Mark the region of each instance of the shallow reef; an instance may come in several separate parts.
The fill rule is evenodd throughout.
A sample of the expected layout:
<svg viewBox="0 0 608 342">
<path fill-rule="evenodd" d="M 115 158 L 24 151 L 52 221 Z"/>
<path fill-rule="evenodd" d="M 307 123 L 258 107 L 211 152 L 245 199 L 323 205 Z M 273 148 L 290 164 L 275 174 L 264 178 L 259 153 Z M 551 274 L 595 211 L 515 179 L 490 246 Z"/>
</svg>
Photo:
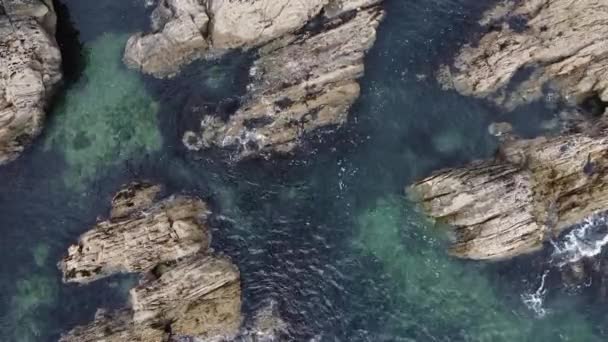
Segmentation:
<svg viewBox="0 0 608 342">
<path fill-rule="evenodd" d="M 64 185 L 75 190 L 81 190 L 94 179 L 99 171 L 143 154 L 151 153 L 160 149 L 162 140 L 157 124 L 158 105 L 146 91 L 144 84 L 137 74 L 124 68 L 121 61 L 121 55 L 127 36 L 107 33 L 102 35 L 85 47 L 85 53 L 87 58 L 86 67 L 79 81 L 71 86 L 57 105 L 53 113 L 53 119 L 48 130 L 49 134 L 45 138 L 45 147 L 49 150 L 57 151 L 63 155 L 68 166 L 63 175 Z"/>
</svg>

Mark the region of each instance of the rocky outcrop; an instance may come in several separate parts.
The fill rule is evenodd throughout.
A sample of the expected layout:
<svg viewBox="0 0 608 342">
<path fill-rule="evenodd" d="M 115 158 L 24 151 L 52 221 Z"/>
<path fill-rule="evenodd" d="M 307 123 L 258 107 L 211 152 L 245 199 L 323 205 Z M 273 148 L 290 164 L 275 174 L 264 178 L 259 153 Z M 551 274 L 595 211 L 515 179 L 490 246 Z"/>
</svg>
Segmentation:
<svg viewBox="0 0 608 342">
<path fill-rule="evenodd" d="M 51 0 L 1 0 L 0 5 L 0 165 L 14 160 L 41 131 L 45 116 L 45 108 L 61 80 L 61 55 L 54 37 L 56 25 L 56 17 Z"/>
<path fill-rule="evenodd" d="M 342 16 L 332 11 L 333 19 L 325 18 L 313 28 L 285 36 L 261 49 L 259 58 L 250 69 L 251 82 L 248 86 L 248 92 L 237 111 L 226 119 L 215 113 L 201 113 L 203 117 L 200 129 L 186 132 L 182 141 L 190 150 L 200 150 L 215 146 L 232 149 L 234 160 L 254 156 L 267 156 L 273 153 L 288 153 L 299 147 L 306 136 L 321 129 L 335 128 L 345 123 L 351 106 L 359 96 L 360 88 L 357 80 L 364 72 L 364 56 L 375 40 L 376 29 L 384 14 L 380 7 L 372 6 Z"/>
<path fill-rule="evenodd" d="M 179 336 L 195 336 L 201 338 L 220 336 L 236 332 L 240 325 L 240 308 L 241 304 L 240 291 L 239 271 L 228 259 L 212 256 L 201 256 L 197 255 L 157 273 L 158 278 L 147 282 L 131 290 L 131 301 L 134 314 L 133 319 L 135 324 L 152 326 L 160 322 L 170 322 L 171 334 Z"/>
<path fill-rule="evenodd" d="M 183 136 L 184 145 L 191 150 L 201 150 L 213 147 L 227 148 L 233 152 L 233 159 L 291 152 L 302 143 L 304 137 L 313 132 L 339 127 L 347 120 L 348 110 L 360 94 L 358 80 L 364 73 L 364 57 L 375 41 L 377 28 L 384 15 L 379 0 L 329 0 L 299 1 L 281 0 L 277 1 L 255 0 L 236 1 L 168 0 L 160 2 L 152 17 L 153 34 L 132 36 L 126 46 L 124 59 L 126 64 L 158 77 L 174 76 L 182 66 L 193 60 L 217 56 L 229 50 L 259 47 L 258 59 L 250 69 L 250 82 L 247 87 L 247 93 L 236 106 L 235 113 L 200 112 L 195 113 L 202 117 L 201 126 L 188 131 Z"/>
<path fill-rule="evenodd" d="M 451 87 L 465 95 L 487 98 L 508 109 L 539 99 L 545 90 L 551 89 L 572 104 L 590 107 L 594 115 L 602 115 L 608 101 L 608 45 L 605 38 L 608 34 L 608 8 L 603 0 L 527 0 L 523 1 L 504 1 L 484 16 L 481 23 L 487 31 L 479 41 L 463 47 L 451 67 L 444 68 L 440 74 L 440 81 L 447 87 Z"/>
<path fill-rule="evenodd" d="M 550 138 L 543 137 L 530 140 L 518 140 L 508 141 L 503 144 L 496 160 L 475 163 L 464 168 L 441 171 L 413 185 L 409 191 L 420 204 L 427 214 L 441 223 L 450 225 L 453 241 L 451 253 L 457 257 L 473 259 L 499 260 L 539 250 L 546 241 L 557 236 L 567 228 L 582 221 L 593 214 L 605 211 L 608 207 L 608 144 L 607 131 L 597 135 L 573 134 Z"/>
<path fill-rule="evenodd" d="M 91 230 L 82 235 L 78 244 L 70 247 L 67 255 L 60 264 L 66 282 L 85 283 L 120 272 L 141 273 L 142 277 L 138 286 L 130 291 L 130 307 L 114 313 L 99 311 L 93 323 L 78 327 L 61 337 L 61 341 L 134 341 L 157 342 L 192 337 L 210 340 L 233 336 L 237 333 L 241 322 L 240 309 L 241 303 L 240 276 L 238 270 L 229 259 L 209 254 L 210 235 L 206 223 L 209 213 L 205 204 L 199 199 L 183 196 L 173 196 L 160 200 L 156 199 L 161 191 L 160 187 L 148 184 L 134 183 L 120 191 L 113 199 L 110 219 L 99 223 Z"/>
<path fill-rule="evenodd" d="M 218 54 L 230 49 L 255 47 L 286 34 L 299 29 L 319 13 L 328 0 L 293 1 L 289 0 L 247 0 L 243 1 L 225 0 L 216 1 L 202 0 L 161 0 L 152 16 L 152 28 L 154 33 L 146 35 L 140 33 L 131 37 L 126 46 L 124 59 L 126 64 L 158 77 L 172 76 L 184 65 L 194 60 Z"/>
<path fill-rule="evenodd" d="M 167 334 L 164 330 L 143 326 L 135 326 L 132 320 L 132 312 L 127 309 L 116 312 L 108 312 L 104 310 L 100 310 L 96 313 L 94 321 L 87 325 L 77 327 L 61 337 L 59 342 L 97 342 L 101 341 L 110 342 L 146 342 L 167 341 Z"/>
</svg>

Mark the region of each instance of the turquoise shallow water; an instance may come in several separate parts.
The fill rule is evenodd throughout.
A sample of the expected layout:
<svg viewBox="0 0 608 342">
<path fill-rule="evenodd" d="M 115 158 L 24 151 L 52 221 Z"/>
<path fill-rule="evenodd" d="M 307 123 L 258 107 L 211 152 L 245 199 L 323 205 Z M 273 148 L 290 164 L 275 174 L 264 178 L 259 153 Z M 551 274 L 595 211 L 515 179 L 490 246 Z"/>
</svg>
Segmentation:
<svg viewBox="0 0 608 342">
<path fill-rule="evenodd" d="M 69 83 L 53 107 L 45 133 L 21 159 L 0 169 L 0 306 L 0 341 L 54 341 L 62 331 L 91 320 L 97 307 L 120 307 L 133 280 L 122 276 L 83 287 L 62 285 L 55 265 L 70 243 L 107 212 L 110 198 L 120 185 L 131 180 L 146 179 L 165 184 L 167 193 L 184 192 L 206 197 L 215 208 L 213 247 L 233 257 L 243 276 L 244 311 L 249 314 L 273 298 L 291 329 L 288 340 L 347 341 L 598 341 L 607 339 L 602 325 L 606 310 L 592 303 L 589 291 L 564 292 L 554 271 L 547 276 L 543 306 L 548 312 L 542 319 L 525 305 L 520 296 L 536 292 L 547 268 L 542 255 L 495 265 L 456 261 L 446 255 L 442 232 L 429 224 L 404 197 L 404 186 L 436 169 L 460 164 L 492 155 L 497 144 L 486 132 L 487 123 L 511 119 L 522 134 L 534 135 L 541 120 L 552 117 L 550 111 L 537 104 L 507 115 L 482 102 L 440 90 L 432 78 L 439 64 L 448 60 L 460 43 L 474 35 L 477 16 L 489 4 L 471 0 L 386 0 L 388 16 L 380 28 L 378 42 L 367 58 L 362 96 L 352 110 L 349 123 L 334 135 L 313 139 L 295 158 L 227 164 L 219 150 L 193 156 L 182 149 L 179 137 L 194 120 L 189 107 L 203 103 L 211 106 L 226 105 L 242 94 L 250 56 L 235 54 L 218 61 L 192 64 L 175 81 L 154 81 L 123 68 L 120 57 L 127 34 L 146 28 L 148 11 L 141 0 L 63 1 L 61 41 L 67 56 Z M 64 25 L 68 11 L 72 25 Z"/>
</svg>

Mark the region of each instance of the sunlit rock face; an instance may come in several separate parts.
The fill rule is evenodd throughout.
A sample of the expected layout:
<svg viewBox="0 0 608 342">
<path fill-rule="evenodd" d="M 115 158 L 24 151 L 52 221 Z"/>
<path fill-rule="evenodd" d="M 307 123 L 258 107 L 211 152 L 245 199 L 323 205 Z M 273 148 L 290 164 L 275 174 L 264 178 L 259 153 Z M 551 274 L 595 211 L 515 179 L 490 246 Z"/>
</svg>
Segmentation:
<svg viewBox="0 0 608 342">
<path fill-rule="evenodd" d="M 559 0 L 537 0 L 533 1 L 510 1 L 502 2 L 484 16 L 481 22 L 487 32 L 480 40 L 464 46 L 455 59 L 452 66 L 443 70 L 440 79 L 446 85 L 465 95 L 487 98 L 508 109 L 539 99 L 547 87 L 552 88 L 570 103 L 580 104 L 595 98 L 608 103 L 608 45 L 604 42 L 608 31 L 608 11 L 603 0 L 583 0 L 579 1 Z"/>
<path fill-rule="evenodd" d="M 238 110 L 225 121 L 214 115 L 205 115 L 202 121 L 199 134 L 187 133 L 183 141 L 189 148 L 197 150 L 215 146 L 234 150 L 234 158 L 239 159 L 247 157 L 291 152 L 299 146 L 305 136 L 322 128 L 338 127 L 347 121 L 349 108 L 359 96 L 360 88 L 357 79 L 364 74 L 363 58 L 375 40 L 376 28 L 384 15 L 379 7 L 354 12 L 351 17 L 340 17 L 320 23 L 320 27 L 301 35 L 289 35 L 263 48 L 260 52 L 260 57 L 250 69 L 251 80 L 246 97 Z"/>
<path fill-rule="evenodd" d="M 200 127 L 194 127 L 183 134 L 183 143 L 189 149 L 198 151 L 216 147 L 230 150 L 232 159 L 237 160 L 250 157 L 267 157 L 274 154 L 289 154 L 302 145 L 306 137 L 314 133 L 333 130 L 346 122 L 349 109 L 360 94 L 358 79 L 364 74 L 364 57 L 375 41 L 377 28 L 385 15 L 379 0 L 344 1 L 324 0 L 300 2 L 288 1 L 166 1 L 161 2 L 152 15 L 153 34 L 132 36 L 127 43 L 124 60 L 127 65 L 157 77 L 169 77 L 178 73 L 182 66 L 196 59 L 215 57 L 233 49 L 259 48 L 258 58 L 249 71 L 250 79 L 246 94 L 228 115 L 211 112 L 200 113 L 202 118 Z"/>
<path fill-rule="evenodd" d="M 138 74 L 125 68 L 119 58 L 127 36 L 107 33 L 100 36 L 86 45 L 86 67 L 81 78 L 69 87 L 54 107 L 52 119 L 49 125 L 49 134 L 45 135 L 45 148 L 61 155 L 69 167 L 63 175 L 64 184 L 75 190 L 81 190 L 98 176 L 99 171 L 118 164 L 136 156 L 154 152 L 161 148 L 162 141 L 157 122 L 158 103 L 150 96 Z"/>
<path fill-rule="evenodd" d="M 608 141 L 603 133 L 601 137 L 592 137 L 582 134 L 567 135 L 553 138 L 541 138 L 506 142 L 501 147 L 499 158 L 492 161 L 474 163 L 466 167 L 442 171 L 413 185 L 412 192 L 430 216 L 453 227 L 454 242 L 450 251 L 455 255 L 462 258 L 496 260 L 509 258 L 539 250 L 543 247 L 543 243 L 558 235 L 567 228 L 608 207 L 608 193 L 605 170 L 607 162 Z"/>
<path fill-rule="evenodd" d="M 530 140 L 519 139 L 510 133 L 511 128 L 503 123 L 493 123 L 488 132 L 501 138 L 503 142 L 495 159 L 471 164 L 466 167 L 441 171 L 412 186 L 412 192 L 430 217 L 453 226 L 452 254 L 462 258 L 490 260 L 501 260 L 541 250 L 549 240 L 559 235 L 568 227 L 581 222 L 592 215 L 605 210 L 608 205 L 605 186 L 606 145 L 605 112 L 608 95 L 606 79 L 608 68 L 608 48 L 603 37 L 608 33 L 608 12 L 602 1 L 588 0 L 572 2 L 566 1 L 531 0 L 527 1 L 503 1 L 484 15 L 480 23 L 487 31 L 478 42 L 466 45 L 459 51 L 452 66 L 439 72 L 440 82 L 464 95 L 486 98 L 507 109 L 538 100 L 549 87 L 572 105 L 578 105 L 590 115 L 577 117 L 576 126 L 564 125 L 564 135 L 550 138 L 542 137 Z"/>
<path fill-rule="evenodd" d="M 44 123 L 46 107 L 62 78 L 61 67 L 61 55 L 54 37 L 56 25 L 56 17 L 50 1 L 24 0 L 5 0 L 0 5 L 0 165 L 15 159 L 41 131 Z"/>
<path fill-rule="evenodd" d="M 157 342 L 197 337 L 206 340 L 220 340 L 237 334 L 241 321 L 241 290 L 239 269 L 226 257 L 213 255 L 209 248 L 210 236 L 207 220 L 210 213 L 205 203 L 198 198 L 177 195 L 158 200 L 162 187 L 146 183 L 131 183 L 115 195 L 109 219 L 98 224 L 80 237 L 78 243 L 69 247 L 67 255 L 59 264 L 65 282 L 88 283 L 121 272 L 137 273 L 141 275 L 139 285 L 130 290 L 130 307 L 111 313 L 100 311 L 92 323 L 75 328 L 59 340 L 66 342 L 100 341 L 134 341 Z"/>
</svg>

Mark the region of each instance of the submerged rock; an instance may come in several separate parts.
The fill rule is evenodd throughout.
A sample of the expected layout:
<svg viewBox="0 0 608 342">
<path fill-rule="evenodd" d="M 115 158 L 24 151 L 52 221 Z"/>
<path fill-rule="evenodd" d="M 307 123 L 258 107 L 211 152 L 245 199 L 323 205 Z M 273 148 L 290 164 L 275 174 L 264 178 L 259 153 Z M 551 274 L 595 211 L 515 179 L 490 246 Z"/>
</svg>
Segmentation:
<svg viewBox="0 0 608 342">
<path fill-rule="evenodd" d="M 62 79 L 61 66 L 61 55 L 54 37 L 56 26 L 56 17 L 51 0 L 5 0 L 0 3 L 0 165 L 14 160 L 35 137 L 41 132 L 45 116 L 45 108 Z"/>
<path fill-rule="evenodd" d="M 160 31 L 154 34 L 132 36 L 127 45 L 124 59 L 126 64 L 158 77 L 171 76 L 178 72 L 181 66 L 195 59 L 215 56 L 231 49 L 260 47 L 257 60 L 250 69 L 250 82 L 247 87 L 247 93 L 236 107 L 235 112 L 228 115 L 211 112 L 202 113 L 201 127 L 187 131 L 183 137 L 184 146 L 192 150 L 200 150 L 212 147 L 228 148 L 234 151 L 234 159 L 279 153 L 291 152 L 302 143 L 304 136 L 324 128 L 335 128 L 346 122 L 349 108 L 359 96 L 360 88 L 357 80 L 363 75 L 365 54 L 374 43 L 378 26 L 384 15 L 379 0 L 344 1 L 340 0 L 319 0 L 302 2 L 253 0 L 243 1 L 187 1 L 167 0 L 160 3 L 153 16 L 153 27 Z"/>
<path fill-rule="evenodd" d="M 592 110 L 594 115 L 600 115 L 604 113 L 608 99 L 608 45 L 604 42 L 608 32 L 608 11 L 603 0 L 536 0 L 514 1 L 510 0 L 499 4 L 485 15 L 481 22 L 487 32 L 479 41 L 463 47 L 451 67 L 443 69 L 438 78 L 445 85 L 465 95 L 487 98 L 508 109 L 539 99 L 546 87 L 554 88 L 569 102 L 576 105 L 597 102 L 600 106 Z"/>
<path fill-rule="evenodd" d="M 199 199 L 175 195 L 157 202 L 160 187 L 148 184 L 135 183 L 118 192 L 113 201 L 110 220 L 99 223 L 81 237 L 78 244 L 69 248 L 68 254 L 60 264 L 66 282 L 85 283 L 120 272 L 142 273 L 139 285 L 130 291 L 130 301 L 131 307 L 114 313 L 99 312 L 94 322 L 74 329 L 62 337 L 60 341 L 127 341 L 158 342 L 193 337 L 209 340 L 229 338 L 237 333 L 241 322 L 240 308 L 241 304 L 240 273 L 228 258 L 209 255 L 210 234 L 205 222 L 209 213 L 204 202 Z"/>
<path fill-rule="evenodd" d="M 605 131 L 599 136 L 591 136 L 579 133 L 550 138 L 543 137 L 530 140 L 519 140 L 507 141 L 502 145 L 496 160 L 475 163 L 466 167 L 441 171 L 413 185 L 410 190 L 414 198 L 419 201 L 427 214 L 438 221 L 452 226 L 453 236 L 452 254 L 461 258 L 499 260 L 539 250 L 545 241 L 557 236 L 567 228 L 582 221 L 593 214 L 604 211 L 608 208 L 608 139 Z"/>
</svg>

